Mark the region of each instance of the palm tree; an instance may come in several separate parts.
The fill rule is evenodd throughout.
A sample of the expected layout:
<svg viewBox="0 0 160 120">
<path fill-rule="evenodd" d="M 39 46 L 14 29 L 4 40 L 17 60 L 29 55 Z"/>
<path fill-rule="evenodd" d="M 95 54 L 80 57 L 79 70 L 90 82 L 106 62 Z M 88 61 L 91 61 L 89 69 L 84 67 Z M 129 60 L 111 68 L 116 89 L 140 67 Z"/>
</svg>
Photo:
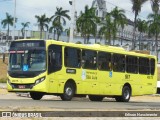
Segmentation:
<svg viewBox="0 0 160 120">
<path fill-rule="evenodd" d="M 152 10 L 154 13 L 158 14 L 159 8 L 159 6 L 160 0 L 151 0 L 151 4 Z"/>
<path fill-rule="evenodd" d="M 149 14 L 148 17 L 149 21 L 148 19 L 149 26 L 149 30 L 153 30 L 149 32 L 153 35 L 155 35 L 155 52 L 158 58 L 158 36 L 160 32 L 160 15 L 158 14 L 152 13 L 154 14 Z"/>
<path fill-rule="evenodd" d="M 42 39 L 42 30 L 43 32 L 45 27 L 48 31 L 48 25 L 50 21 L 50 19 L 45 16 L 47 15 L 44 14 L 40 16 L 35 15 L 37 16 L 34 17 L 37 19 L 38 25 L 40 28 L 40 39 Z"/>
<path fill-rule="evenodd" d="M 84 14 L 82 11 L 81 14 L 78 18 L 76 22 L 77 31 L 81 33 L 81 36 L 85 37 L 84 38 L 84 43 L 89 43 L 90 35 L 93 35 L 95 38 L 96 34 L 97 30 L 96 31 L 97 27 L 97 22 L 98 24 L 100 20 L 95 14 L 95 8 L 88 8 L 88 6 L 85 6 L 85 9 Z"/>
<path fill-rule="evenodd" d="M 115 32 L 113 33 L 117 33 L 118 28 L 120 25 L 123 31 L 124 27 L 125 23 L 126 25 L 126 20 L 125 11 L 121 9 L 118 9 L 118 7 L 115 7 L 111 12 L 111 14 L 114 20 L 113 19 L 114 23 L 114 28 L 117 28 L 113 30 L 115 30 Z M 116 34 L 113 35 L 113 46 L 115 41 L 116 35 Z"/>
<path fill-rule="evenodd" d="M 136 27 L 137 17 L 140 12 L 141 12 L 141 9 L 142 5 L 148 0 L 131 0 L 133 6 L 132 7 L 132 11 L 135 13 L 134 22 L 133 37 L 132 44 L 132 49 L 135 49 L 135 37 Z"/>
<path fill-rule="evenodd" d="M 63 30 L 63 28 L 61 24 L 62 23 L 57 22 L 59 21 L 54 21 L 53 20 L 52 25 L 49 30 L 51 33 L 53 30 L 54 34 L 54 38 L 55 40 L 55 35 L 57 32 L 57 40 L 59 40 L 59 38 Z"/>
<path fill-rule="evenodd" d="M 111 45 L 111 38 L 115 33 L 114 34 L 115 30 L 113 29 L 116 29 L 114 25 L 114 22 L 112 21 L 112 17 L 110 13 L 107 13 L 106 17 L 105 18 L 105 22 L 102 21 L 101 24 L 102 26 L 99 31 L 99 35 L 102 36 L 104 35 L 106 40 L 108 40 L 108 44 Z"/>
<path fill-rule="evenodd" d="M 158 19 L 159 14 L 158 16 L 159 8 L 159 6 L 160 0 L 151 0 L 151 4 L 152 10 L 154 14 L 154 15 L 153 14 L 151 15 L 150 13 L 149 17 L 150 15 L 150 19 L 151 17 L 153 21 L 153 18 L 154 18 L 155 21 L 153 22 L 152 20 L 150 28 L 151 29 L 155 29 L 150 32 L 154 33 L 155 37 L 155 52 L 158 58 L 158 50 L 157 52 L 158 48 L 158 35 L 160 31 L 158 30 L 157 26 L 159 26 L 158 20 L 157 22 L 156 19 Z M 154 17 L 152 16 L 154 16 L 156 16 Z"/>
<path fill-rule="evenodd" d="M 25 36 L 25 28 L 28 27 L 29 27 L 30 22 L 25 22 L 27 23 L 21 23 L 22 27 L 21 31 L 22 33 L 23 39 Z"/>
<path fill-rule="evenodd" d="M 50 34 L 52 31 L 54 35 L 53 38 L 55 41 L 56 30 L 57 24 L 54 20 L 54 22 L 52 22 L 52 25 L 49 29 Z"/>
<path fill-rule="evenodd" d="M 9 16 L 9 13 L 6 13 L 6 18 L 2 20 L 1 25 L 2 23 L 3 28 L 6 28 L 7 25 L 7 36 L 6 38 L 8 41 L 9 35 L 10 26 L 13 26 L 14 20 L 14 16 L 13 18 L 10 14 Z M 16 20 L 17 22 L 17 19 Z"/>
<path fill-rule="evenodd" d="M 65 25 L 66 25 L 66 20 L 65 19 L 66 17 L 69 21 L 71 19 L 69 15 L 67 13 L 70 11 L 68 10 L 63 10 L 62 7 L 58 8 L 57 6 L 56 10 L 58 10 L 54 13 L 56 14 L 52 16 L 51 19 L 52 20 L 53 19 L 52 25 L 54 26 L 54 24 L 56 24 L 57 34 L 57 40 L 59 40 L 59 37 L 61 33 L 59 32 L 62 32 L 63 26 L 62 28 L 62 24 Z M 58 27 L 59 25 L 59 29 Z"/>
<path fill-rule="evenodd" d="M 140 40 L 142 39 L 143 33 L 147 32 L 148 26 L 147 27 L 147 22 L 145 20 L 137 19 L 137 21 L 136 28 L 137 26 L 139 33 L 140 31 L 139 44 L 139 50 L 141 50 L 140 43 L 141 45 L 141 41 Z"/>
<path fill-rule="evenodd" d="M 123 40 L 122 42 L 123 38 L 124 28 L 127 23 L 128 25 L 127 20 L 127 18 L 126 17 L 120 20 L 120 22 L 121 30 L 122 28 L 121 35 L 121 46 L 123 44 Z"/>
<path fill-rule="evenodd" d="M 66 35 L 67 33 L 68 40 L 66 41 L 70 42 L 69 41 L 70 29 L 69 27 L 69 29 L 65 29 Z"/>
</svg>

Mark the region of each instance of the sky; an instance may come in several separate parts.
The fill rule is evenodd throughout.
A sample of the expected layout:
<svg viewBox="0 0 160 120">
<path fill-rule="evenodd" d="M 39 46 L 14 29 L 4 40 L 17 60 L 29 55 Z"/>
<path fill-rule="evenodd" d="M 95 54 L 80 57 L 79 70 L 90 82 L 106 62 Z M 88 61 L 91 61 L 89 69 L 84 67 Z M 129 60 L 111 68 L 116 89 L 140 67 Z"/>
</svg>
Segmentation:
<svg viewBox="0 0 160 120">
<path fill-rule="evenodd" d="M 22 28 L 21 23 L 24 22 L 30 22 L 30 27 L 27 29 L 32 30 L 38 30 L 38 27 L 37 27 L 35 15 L 42 15 L 45 13 L 47 17 L 51 17 L 55 13 L 56 7 L 61 7 L 65 10 L 69 10 L 70 11 L 72 10 L 72 6 L 69 3 L 70 0 L 16 0 L 16 18 L 18 18 L 18 20 L 16 24 L 16 30 L 20 30 Z M 123 9 L 127 12 L 126 13 L 127 18 L 133 20 L 134 18 L 134 14 L 132 11 L 132 5 L 130 0 L 106 0 L 107 11 L 109 12 L 116 6 L 120 7 L 119 8 L 119 9 Z M 10 15 L 14 16 L 14 10 L 15 0 L 0 0 L 0 21 L 4 19 L 5 19 L 6 13 L 7 11 Z M 76 10 L 78 14 L 82 11 L 84 10 L 85 5 L 87 5 L 90 7 L 91 7 L 93 0 L 75 0 L 76 2 L 75 7 L 76 5 Z M 139 14 L 139 18 L 144 19 L 146 19 L 148 15 L 148 14 L 152 12 L 150 2 L 150 0 L 147 1 L 142 7 L 141 13 Z M 71 21 L 67 21 L 66 29 L 68 26 L 69 28 L 70 22 Z M 3 30 L 2 26 L 0 23 L 0 30 Z M 71 12 L 68 14 L 71 15 Z M 12 26 L 11 29 L 13 29 Z"/>
</svg>

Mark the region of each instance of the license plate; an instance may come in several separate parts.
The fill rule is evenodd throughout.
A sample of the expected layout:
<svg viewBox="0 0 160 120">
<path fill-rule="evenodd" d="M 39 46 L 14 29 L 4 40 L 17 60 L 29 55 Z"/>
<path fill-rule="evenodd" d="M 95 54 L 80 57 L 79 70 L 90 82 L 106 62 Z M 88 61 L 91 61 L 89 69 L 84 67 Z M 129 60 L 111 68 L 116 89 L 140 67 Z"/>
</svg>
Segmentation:
<svg viewBox="0 0 160 120">
<path fill-rule="evenodd" d="M 21 89 L 25 89 L 25 85 L 18 85 L 18 88 Z"/>
</svg>

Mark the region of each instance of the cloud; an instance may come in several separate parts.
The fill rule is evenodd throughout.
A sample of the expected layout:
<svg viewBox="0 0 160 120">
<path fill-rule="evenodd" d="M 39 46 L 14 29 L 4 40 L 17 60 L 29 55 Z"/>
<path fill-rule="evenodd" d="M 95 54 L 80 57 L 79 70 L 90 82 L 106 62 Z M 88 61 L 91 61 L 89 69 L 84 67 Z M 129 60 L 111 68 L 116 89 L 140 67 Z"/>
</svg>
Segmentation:
<svg viewBox="0 0 160 120">
<path fill-rule="evenodd" d="M 71 7 L 72 7 L 69 3 L 70 0 L 16 0 L 17 4 L 16 11 L 16 17 L 18 18 L 17 29 L 21 27 L 21 23 L 24 22 L 31 22 L 30 29 L 34 29 L 38 27 L 35 26 L 36 22 L 35 15 L 41 15 L 45 13 L 48 17 L 53 16 L 56 10 L 56 7 L 62 7 L 63 9 L 71 11 Z M 132 5 L 130 0 L 106 0 L 107 11 L 110 12 L 115 6 L 119 6 L 118 7 L 125 10 L 126 11 L 126 15 L 129 19 L 133 20 L 134 18 L 134 14 L 132 11 Z M 1 2 L 0 3 L 0 19 L 4 19 L 5 17 L 5 13 L 8 12 L 12 15 L 13 15 L 14 11 L 14 1 L 12 0 L 13 1 Z M 79 15 L 80 11 L 84 11 L 85 4 L 86 5 L 91 6 L 93 0 L 75 0 L 76 2 L 76 10 Z M 143 5 L 142 10 L 139 17 L 143 19 L 152 11 L 150 6 L 150 2 L 148 2 Z M 68 21 L 67 22 L 68 27 L 70 23 L 69 21 Z M 71 12 L 68 14 L 71 15 Z"/>
<path fill-rule="evenodd" d="M 69 0 L 17 0 L 17 2 L 16 15 L 19 20 L 19 22 L 23 21 L 26 22 L 28 21 L 32 23 L 33 27 L 31 28 L 35 28 L 35 26 L 34 26 L 36 22 L 35 15 L 40 15 L 45 14 L 49 17 L 52 17 L 50 16 L 54 15 L 55 11 L 56 11 L 56 7 L 61 7 L 65 10 L 69 10 L 69 11 L 73 10 L 70 8 L 73 7 L 69 4 Z M 81 10 L 83 10 L 85 5 L 87 5 L 91 6 L 92 0 L 76 0 L 76 10 L 78 14 L 79 14 Z M 70 15 L 71 15 L 71 12 L 67 13 Z M 69 24 L 69 21 L 66 22 Z"/>
</svg>

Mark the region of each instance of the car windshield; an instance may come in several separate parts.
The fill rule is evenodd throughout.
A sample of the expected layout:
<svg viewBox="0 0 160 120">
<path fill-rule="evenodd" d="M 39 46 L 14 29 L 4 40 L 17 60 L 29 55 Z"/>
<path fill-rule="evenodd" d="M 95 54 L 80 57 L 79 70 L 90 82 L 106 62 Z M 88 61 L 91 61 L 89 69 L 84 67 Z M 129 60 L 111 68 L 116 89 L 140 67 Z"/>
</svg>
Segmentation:
<svg viewBox="0 0 160 120">
<path fill-rule="evenodd" d="M 21 51 L 10 51 L 9 67 L 9 71 L 44 71 L 46 68 L 46 52 L 43 50 L 25 50 Z"/>
</svg>

